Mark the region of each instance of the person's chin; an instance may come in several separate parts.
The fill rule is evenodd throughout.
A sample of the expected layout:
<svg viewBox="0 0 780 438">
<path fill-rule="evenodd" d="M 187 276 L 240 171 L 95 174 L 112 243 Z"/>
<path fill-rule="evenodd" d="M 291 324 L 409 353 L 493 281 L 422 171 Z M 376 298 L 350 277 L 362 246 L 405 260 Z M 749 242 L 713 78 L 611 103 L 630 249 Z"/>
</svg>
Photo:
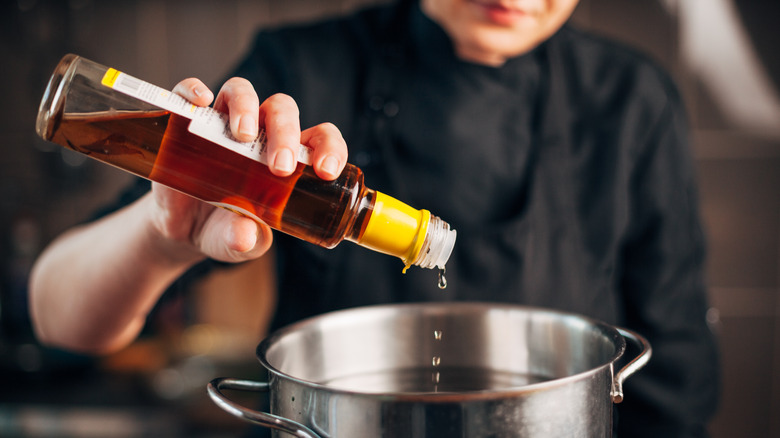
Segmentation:
<svg viewBox="0 0 780 438">
<path fill-rule="evenodd" d="M 487 1 L 474 0 L 469 2 L 470 7 L 475 16 L 481 21 L 488 23 L 494 26 L 506 28 L 519 28 L 532 25 L 537 21 L 535 16 L 521 9 L 507 8 L 496 3 Z"/>
</svg>

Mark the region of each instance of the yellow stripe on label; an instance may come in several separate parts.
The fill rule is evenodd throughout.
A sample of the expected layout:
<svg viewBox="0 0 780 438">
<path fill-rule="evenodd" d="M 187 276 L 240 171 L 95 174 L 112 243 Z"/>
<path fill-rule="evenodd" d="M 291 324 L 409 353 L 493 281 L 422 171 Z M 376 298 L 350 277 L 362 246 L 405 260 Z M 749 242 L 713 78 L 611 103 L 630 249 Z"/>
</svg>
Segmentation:
<svg viewBox="0 0 780 438">
<path fill-rule="evenodd" d="M 101 82 L 104 85 L 108 87 L 113 88 L 114 84 L 120 73 L 120 72 L 113 68 L 109 68 L 104 75 Z"/>
</svg>

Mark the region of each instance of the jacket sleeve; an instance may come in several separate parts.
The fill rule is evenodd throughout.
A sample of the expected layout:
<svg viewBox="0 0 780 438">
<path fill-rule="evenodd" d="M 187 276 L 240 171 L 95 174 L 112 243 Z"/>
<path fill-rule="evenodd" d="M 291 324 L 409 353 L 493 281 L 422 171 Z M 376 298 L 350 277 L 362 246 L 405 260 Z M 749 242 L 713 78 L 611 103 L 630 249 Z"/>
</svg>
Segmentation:
<svg viewBox="0 0 780 438">
<path fill-rule="evenodd" d="M 704 278 L 705 264 L 705 239 L 699 215 L 694 164 L 688 146 L 688 129 L 683 107 L 674 87 L 667 83 L 669 99 L 654 127 L 643 142 L 630 178 L 632 200 L 629 207 L 632 220 L 621 258 L 623 264 L 619 280 L 625 306 L 625 324 L 646 336 L 653 348 L 652 358 L 646 367 L 626 381 L 626 401 L 617 406 L 619 437 L 707 437 L 706 424 L 716 410 L 719 392 L 719 359 L 716 339 L 707 322 L 708 301 Z"/>
</svg>

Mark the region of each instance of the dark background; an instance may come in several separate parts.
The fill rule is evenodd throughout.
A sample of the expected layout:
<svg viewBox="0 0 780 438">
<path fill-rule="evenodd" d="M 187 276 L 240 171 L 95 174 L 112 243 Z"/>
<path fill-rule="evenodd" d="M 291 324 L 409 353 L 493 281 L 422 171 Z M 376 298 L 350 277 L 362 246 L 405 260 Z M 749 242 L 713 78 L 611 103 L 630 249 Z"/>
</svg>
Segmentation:
<svg viewBox="0 0 780 438">
<path fill-rule="evenodd" d="M 171 299 L 157 324 L 157 336 L 142 338 L 126 350 L 105 358 L 88 358 L 39 347 L 30 332 L 25 299 L 28 270 L 43 247 L 57 234 L 86 218 L 131 181 L 127 175 L 40 140 L 34 134 L 34 118 L 46 81 L 58 59 L 70 51 L 169 89 L 181 78 L 196 76 L 211 85 L 228 72 L 248 46 L 252 33 L 259 27 L 343 13 L 379 0 L 256 0 L 192 1 L 0 0 L 0 88 L 4 101 L 0 115 L 0 436 L 40 437 L 233 436 L 245 427 L 213 406 L 205 394 L 204 383 L 220 374 L 251 378 L 260 371 L 253 358 L 254 346 L 263 337 L 264 318 L 272 304 L 271 283 L 241 289 L 255 297 L 255 307 L 232 305 L 248 298 L 239 293 L 194 291 L 195 300 Z M 693 126 L 694 147 L 700 180 L 703 212 L 710 242 L 709 279 L 712 308 L 709 318 L 721 336 L 725 376 L 722 409 L 710 428 L 714 437 L 780 437 L 780 399 L 780 102 L 780 72 L 779 35 L 774 21 L 780 16 L 780 2 L 765 0 L 705 0 L 582 0 L 573 19 L 577 24 L 618 38 L 645 50 L 673 74 L 685 97 Z"/>
</svg>

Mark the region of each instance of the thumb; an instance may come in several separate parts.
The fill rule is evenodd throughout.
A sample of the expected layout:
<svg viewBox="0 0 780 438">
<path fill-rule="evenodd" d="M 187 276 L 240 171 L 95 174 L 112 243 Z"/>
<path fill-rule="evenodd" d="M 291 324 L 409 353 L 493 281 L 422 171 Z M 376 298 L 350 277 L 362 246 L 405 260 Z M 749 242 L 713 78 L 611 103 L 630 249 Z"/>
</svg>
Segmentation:
<svg viewBox="0 0 780 438">
<path fill-rule="evenodd" d="M 266 225 L 223 209 L 217 208 L 208 218 L 201 229 L 201 234 L 198 244 L 202 252 L 213 259 L 226 262 L 240 262 L 258 258 L 267 252 L 271 245 L 272 241 L 271 229 Z"/>
</svg>

